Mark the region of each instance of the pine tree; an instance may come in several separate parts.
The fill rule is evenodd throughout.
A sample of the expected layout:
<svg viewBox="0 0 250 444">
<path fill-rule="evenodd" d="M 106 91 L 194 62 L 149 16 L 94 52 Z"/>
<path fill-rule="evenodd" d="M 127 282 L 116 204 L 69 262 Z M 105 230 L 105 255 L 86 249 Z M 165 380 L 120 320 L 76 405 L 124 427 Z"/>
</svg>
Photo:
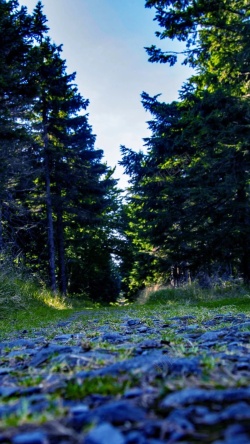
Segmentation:
<svg viewBox="0 0 250 444">
<path fill-rule="evenodd" d="M 148 123 L 153 135 L 146 140 L 148 150 L 138 164 L 134 163 L 135 153 L 124 152 L 123 163 L 132 178 L 130 213 L 130 238 L 137 247 L 137 254 L 144 252 L 144 271 L 149 257 L 160 273 L 171 269 L 171 263 L 190 263 L 194 274 L 201 269 L 211 272 L 216 269 L 238 273 L 248 282 L 250 277 L 249 246 L 249 86 L 249 22 L 250 8 L 245 0 L 237 2 L 231 0 L 186 2 L 147 0 L 146 7 L 156 7 L 156 18 L 162 30 L 156 34 L 161 38 L 177 39 L 187 44 L 182 52 L 185 58 L 184 63 L 190 64 L 195 70 L 180 92 L 180 101 L 172 104 L 161 103 L 157 96 L 152 98 L 143 93 L 143 105 L 154 118 Z M 179 55 L 170 51 L 164 52 L 154 46 L 147 49 L 151 62 L 175 64 Z M 138 273 L 137 282 L 146 280 Z M 153 265 L 145 277 L 152 275 Z M 129 280 L 133 280 L 134 266 Z M 138 270 L 143 269 L 140 263 Z"/>
<path fill-rule="evenodd" d="M 1 42 L 0 53 L 0 169 L 0 249 L 15 245 L 15 228 L 12 223 L 13 219 L 12 215 L 21 209 L 15 198 L 16 188 L 21 176 L 25 170 L 26 178 L 29 167 L 27 152 L 25 145 L 25 130 L 21 124 L 21 120 L 25 114 L 27 105 L 30 99 L 30 92 L 27 86 L 26 60 L 30 47 L 30 18 L 27 14 L 26 8 L 18 9 L 18 2 L 0 0 L 0 38 Z"/>
<path fill-rule="evenodd" d="M 192 165 L 186 174 L 191 180 L 193 225 L 201 234 L 201 238 L 210 252 L 206 257 L 214 256 L 218 258 L 233 257 L 235 262 L 240 261 L 240 270 L 246 282 L 250 280 L 249 245 L 249 160 L 249 94 L 250 76 L 249 71 L 250 57 L 249 44 L 250 30 L 249 26 L 250 10 L 247 0 L 235 1 L 231 0 L 186 2 L 164 2 L 148 0 L 145 6 L 157 8 L 156 18 L 163 31 L 157 33 L 160 38 L 176 38 L 186 43 L 184 63 L 188 63 L 195 68 L 195 73 L 184 86 L 180 98 L 187 104 L 185 137 L 189 140 L 191 148 Z M 172 55 L 152 47 L 147 50 L 154 61 L 174 63 L 178 55 Z M 200 227 L 203 219 L 203 227 L 207 225 L 207 230 Z M 186 214 L 190 207 L 186 204 Z"/>
<path fill-rule="evenodd" d="M 109 169 L 106 164 L 102 163 L 103 152 L 94 148 L 95 139 L 88 121 L 88 117 L 85 113 L 88 103 L 79 93 L 75 84 L 75 73 L 67 74 L 65 61 L 61 59 L 62 46 L 57 46 L 45 35 L 47 31 L 45 19 L 40 1 L 34 12 L 33 34 L 35 43 L 30 53 L 30 69 L 33 73 L 33 82 L 36 89 L 36 97 L 31 113 L 30 127 L 34 148 L 34 160 L 37 166 L 36 194 L 42 196 L 41 204 L 45 206 L 47 215 L 46 229 L 47 233 L 48 255 L 50 267 L 49 271 L 51 288 L 55 291 L 59 287 L 60 291 L 65 294 L 70 280 L 71 289 L 77 287 L 72 281 L 72 274 L 66 264 L 75 261 L 82 261 L 80 255 L 74 253 L 72 259 L 72 246 L 79 237 L 78 232 L 82 237 L 78 247 L 85 242 L 83 232 L 91 233 L 91 239 L 96 237 L 96 232 L 104 219 L 103 213 L 110 204 L 108 196 L 110 186 L 115 186 L 116 181 L 108 173 Z M 74 279 L 80 279 L 74 275 Z"/>
</svg>

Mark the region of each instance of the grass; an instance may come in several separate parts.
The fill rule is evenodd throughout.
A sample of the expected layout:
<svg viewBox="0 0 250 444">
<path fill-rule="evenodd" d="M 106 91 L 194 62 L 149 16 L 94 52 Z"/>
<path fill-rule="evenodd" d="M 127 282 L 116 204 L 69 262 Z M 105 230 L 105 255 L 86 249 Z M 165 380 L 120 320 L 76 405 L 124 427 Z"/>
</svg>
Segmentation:
<svg viewBox="0 0 250 444">
<path fill-rule="evenodd" d="M 51 324 L 61 320 L 67 319 L 70 315 L 77 311 L 85 309 L 92 310 L 96 308 L 96 305 L 90 302 L 86 297 L 80 298 L 65 298 L 48 290 L 44 284 L 36 281 L 28 276 L 22 276 L 17 272 L 10 268 L 8 269 L 0 267 L 0 339 L 6 337 L 13 331 L 21 331 L 26 330 L 28 333 L 32 328 L 37 328 Z"/>
<path fill-rule="evenodd" d="M 110 395 L 114 396 L 123 394 L 125 390 L 129 388 L 132 382 L 130 378 L 125 375 L 118 378 L 108 375 L 106 375 L 101 377 L 103 378 L 98 377 L 88 378 L 83 381 L 79 382 L 72 380 L 68 381 L 67 385 L 63 391 L 64 398 L 71 400 L 80 400 L 90 395 L 95 394 L 99 394 L 104 396 L 108 396 Z"/>
<path fill-rule="evenodd" d="M 22 399 L 21 403 L 17 411 L 7 416 L 3 416 L 0 421 L 0 427 L 4 429 L 8 429 L 13 427 L 19 427 L 23 425 L 32 424 L 36 426 L 41 425 L 63 415 L 64 410 L 61 406 L 57 406 L 52 402 L 47 407 L 46 411 L 38 412 L 32 412 L 28 403 L 25 399 Z"/>
<path fill-rule="evenodd" d="M 156 307 L 163 306 L 171 308 L 184 306 L 186 311 L 190 311 L 189 308 L 201 308 L 216 309 L 230 306 L 234 310 L 250 311 L 250 289 L 242 285 L 228 286 L 204 290 L 194 284 L 189 286 L 178 288 L 167 288 L 150 293 L 147 297 L 142 297 L 138 299 L 138 303 L 150 307 Z"/>
<path fill-rule="evenodd" d="M 52 324 L 65 319 L 77 311 L 89 310 L 92 314 L 91 318 L 98 317 L 98 324 L 108 323 L 112 330 L 119 330 L 120 316 L 123 312 L 125 316 L 138 317 L 149 327 L 153 316 L 158 317 L 162 320 L 171 316 L 176 316 L 192 314 L 198 317 L 195 322 L 208 317 L 216 311 L 217 314 L 229 312 L 242 312 L 246 313 L 250 311 L 250 290 L 241 285 L 235 285 L 229 284 L 208 290 L 203 290 L 196 285 L 192 285 L 180 288 L 164 288 L 155 292 L 147 293 L 138 298 L 137 302 L 129 304 L 112 304 L 107 307 L 92 303 L 85 296 L 65 298 L 51 292 L 42 284 L 27 276 L 23 277 L 12 268 L 1 266 L 0 271 L 0 339 L 6 337 L 14 331 L 24 331 L 28 333 L 34 328 L 38 328 Z M 89 323 L 90 317 L 85 321 Z M 95 331 L 91 332 L 95 337 Z"/>
</svg>

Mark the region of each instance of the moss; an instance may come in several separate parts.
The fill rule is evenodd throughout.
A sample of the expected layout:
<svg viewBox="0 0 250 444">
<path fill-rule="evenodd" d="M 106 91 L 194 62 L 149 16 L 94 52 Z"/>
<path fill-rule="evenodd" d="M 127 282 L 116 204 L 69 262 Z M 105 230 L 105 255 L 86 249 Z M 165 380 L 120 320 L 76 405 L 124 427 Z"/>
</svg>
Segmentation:
<svg viewBox="0 0 250 444">
<path fill-rule="evenodd" d="M 87 378 L 81 382 L 74 380 L 69 381 L 64 391 L 63 395 L 66 399 L 75 400 L 79 400 L 93 394 L 98 394 L 106 396 L 112 395 L 110 396 L 122 395 L 126 389 L 128 389 L 131 385 L 131 380 L 127 377 L 121 376 L 118 378 L 108 375 L 100 377 Z"/>
</svg>

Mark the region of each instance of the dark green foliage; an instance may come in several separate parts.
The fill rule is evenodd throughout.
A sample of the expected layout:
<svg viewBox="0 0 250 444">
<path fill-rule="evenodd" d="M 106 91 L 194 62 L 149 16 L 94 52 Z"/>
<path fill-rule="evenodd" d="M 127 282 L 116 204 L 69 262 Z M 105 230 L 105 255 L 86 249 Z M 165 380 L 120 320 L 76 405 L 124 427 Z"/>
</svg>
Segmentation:
<svg viewBox="0 0 250 444">
<path fill-rule="evenodd" d="M 20 119 L 25 118 L 26 112 L 30 99 L 30 95 L 27 85 L 28 76 L 25 67 L 30 47 L 30 36 L 29 32 L 30 20 L 24 8 L 18 9 L 18 2 L 14 1 L 7 2 L 2 0 L 0 2 L 0 39 L 1 43 L 0 52 L 0 250 L 3 248 L 8 238 L 13 245 L 13 232 L 20 228 L 17 219 L 17 215 L 23 212 L 22 206 L 19 200 L 15 198 L 16 190 L 22 187 L 28 188 L 30 168 L 30 164 L 25 139 L 25 131 L 20 123 Z M 5 219 L 8 226 L 5 230 L 4 223 Z"/>
<path fill-rule="evenodd" d="M 15 262 L 18 254 L 18 261 L 45 278 L 54 292 L 59 290 L 65 295 L 69 289 L 74 292 L 82 292 L 99 299 L 115 300 L 119 290 L 112 254 L 115 247 L 114 224 L 118 193 L 112 171 L 103 161 L 103 151 L 94 147 L 95 140 L 86 112 L 88 101 L 80 95 L 75 84 L 75 73 L 68 75 L 65 62 L 61 57 L 62 47 L 52 43 L 47 35 L 48 29 L 40 0 L 32 15 L 28 15 L 26 8 L 20 8 L 17 1 L 6 1 L 0 0 L 0 33 L 1 39 L 0 62 L 0 134 L 1 144 L 0 155 L 1 159 L 0 184 L 0 248 L 4 251 L 10 251 Z M 107 291 L 104 290 L 107 281 Z"/>
<path fill-rule="evenodd" d="M 147 153 L 143 155 L 134 153 L 126 148 L 122 148 L 123 159 L 122 164 L 131 178 L 129 201 L 126 212 L 126 232 L 128 240 L 133 247 L 133 261 L 127 264 L 127 281 L 130 289 L 139 288 L 144 285 L 169 281 L 173 264 L 188 265 L 194 277 L 200 272 L 230 276 L 240 276 L 248 283 L 250 279 L 250 257 L 249 180 L 250 162 L 249 151 L 250 133 L 249 129 L 250 111 L 249 103 L 250 55 L 249 39 L 250 9 L 246 0 L 236 2 L 232 0 L 185 2 L 148 0 L 146 6 L 156 8 L 156 19 L 162 30 L 156 34 L 162 39 L 178 39 L 186 44 L 184 62 L 195 68 L 194 74 L 182 87 L 179 101 L 168 104 L 160 102 L 158 96 L 152 97 L 143 92 L 142 99 L 144 108 L 151 113 L 152 118 L 149 123 L 152 134 L 146 141 Z M 169 51 L 164 53 L 155 47 L 148 48 L 150 61 L 173 64 L 178 60 L 178 55 Z"/>
</svg>

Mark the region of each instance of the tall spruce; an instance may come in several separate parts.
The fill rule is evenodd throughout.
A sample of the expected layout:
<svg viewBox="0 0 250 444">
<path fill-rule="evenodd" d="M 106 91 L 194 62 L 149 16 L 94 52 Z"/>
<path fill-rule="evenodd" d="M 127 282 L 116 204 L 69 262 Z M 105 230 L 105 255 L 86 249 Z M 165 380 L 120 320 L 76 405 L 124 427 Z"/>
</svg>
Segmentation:
<svg viewBox="0 0 250 444">
<path fill-rule="evenodd" d="M 41 2 L 38 2 L 33 18 L 33 24 L 34 45 L 30 53 L 30 63 L 34 73 L 33 81 L 36 87 L 37 95 L 31 113 L 31 135 L 34 141 L 34 149 L 37 165 L 36 194 L 41 196 L 46 208 L 47 218 L 46 226 L 48 250 L 50 283 L 51 287 L 55 292 L 58 287 L 64 295 L 70 287 L 71 292 L 84 289 L 73 281 L 82 281 L 77 275 L 72 276 L 72 263 L 86 260 L 79 253 L 79 248 L 86 243 L 86 234 L 91 238 L 91 248 L 94 252 L 94 246 L 97 241 L 97 233 L 107 220 L 104 214 L 110 206 L 109 192 L 116 184 L 107 165 L 102 162 L 103 151 L 94 147 L 95 137 L 92 133 L 92 129 L 88 122 L 88 117 L 85 112 L 89 102 L 79 93 L 75 84 L 75 73 L 67 74 L 65 61 L 61 57 L 62 47 L 51 43 L 51 39 L 47 36 L 46 19 L 43 14 Z M 104 252 L 98 253 L 93 260 L 95 265 Z M 95 281 L 93 276 L 90 286 L 84 285 L 91 294 L 91 286 Z M 106 259 L 112 256 L 109 250 Z M 76 245 L 76 250 L 72 250 L 72 245 Z M 77 268 L 81 270 L 79 263 Z"/>
<path fill-rule="evenodd" d="M 103 160 L 103 151 L 94 147 L 95 140 L 86 112 L 88 101 L 81 96 L 75 84 L 75 73 L 69 75 L 66 70 L 66 63 L 62 58 L 62 47 L 52 43 L 48 35 L 47 20 L 40 0 L 31 15 L 27 15 L 27 8 L 20 8 L 17 1 L 6 1 L 0 0 L 0 33 L 1 37 L 0 60 L 0 134 L 1 143 L 0 154 L 1 159 L 0 190 L 0 248 L 11 246 L 11 250 L 17 255 L 24 265 L 49 282 L 53 291 L 60 290 L 64 295 L 68 291 L 88 293 L 91 297 L 113 299 L 117 296 L 118 286 L 117 268 L 112 258 L 116 251 L 116 212 L 118 199 L 117 182 L 113 177 L 114 172 Z M 102 291 L 107 281 L 107 291 Z"/>
<path fill-rule="evenodd" d="M 1 43 L 0 48 L 0 249 L 9 248 L 14 252 L 18 250 L 16 243 L 16 234 L 17 228 L 21 228 L 17 222 L 17 213 L 22 213 L 23 209 L 18 200 L 16 194 L 20 186 L 28 188 L 27 181 L 30 168 L 27 150 L 26 137 L 26 133 L 22 123 L 25 117 L 27 108 L 31 97 L 31 92 L 28 86 L 28 76 L 26 68 L 27 59 L 31 44 L 30 30 L 31 18 L 28 16 L 26 8 L 18 8 L 18 2 L 14 0 L 10 1 L 0 0 L 0 39 Z M 20 182 L 22 175 L 22 185 Z"/>
<path fill-rule="evenodd" d="M 135 153 L 124 152 L 123 164 L 132 178 L 130 213 L 130 237 L 137 246 L 137 254 L 144 252 L 144 264 L 150 260 L 156 267 L 158 274 L 162 272 L 161 280 L 171 271 L 171 264 L 190 263 L 195 275 L 201 269 L 210 272 L 217 271 L 242 275 L 246 283 L 250 280 L 249 241 L 249 116 L 250 54 L 249 39 L 250 10 L 247 0 L 236 1 L 230 0 L 185 2 L 148 0 L 145 6 L 155 7 L 157 20 L 161 28 L 157 34 L 160 39 L 177 39 L 187 45 L 182 52 L 183 61 L 194 68 L 194 73 L 185 83 L 180 92 L 180 100 L 171 104 L 161 103 L 157 97 L 151 97 L 143 93 L 143 104 L 153 117 L 148 123 L 153 135 L 146 140 L 147 153 L 135 164 Z M 170 42 L 170 51 L 163 51 L 155 46 L 147 48 L 150 62 L 174 64 L 178 59 L 179 54 L 172 51 Z M 139 271 L 137 284 L 146 281 Z M 135 273 L 135 266 L 131 265 L 131 282 Z M 151 280 L 156 281 L 151 272 Z M 137 226 L 135 220 L 141 221 Z"/>
<path fill-rule="evenodd" d="M 186 173 L 191 182 L 193 223 L 188 225 L 197 229 L 202 235 L 200 241 L 205 245 L 203 261 L 210 258 L 207 249 L 212 257 L 225 261 L 225 257 L 239 264 L 238 269 L 247 283 L 250 279 L 249 240 L 249 142 L 250 45 L 250 7 L 246 0 L 235 1 L 231 0 L 184 2 L 167 2 L 147 0 L 146 7 L 156 6 L 156 19 L 163 30 L 157 34 L 161 38 L 176 38 L 186 43 L 184 63 L 188 63 L 195 68 L 195 73 L 184 86 L 180 97 L 187 106 L 188 112 L 185 113 L 185 130 L 182 135 L 189 140 L 192 159 L 191 166 Z M 152 47 L 148 49 L 151 60 L 174 63 L 177 57 Z M 186 202 L 185 215 L 190 211 L 190 206 Z"/>
</svg>

